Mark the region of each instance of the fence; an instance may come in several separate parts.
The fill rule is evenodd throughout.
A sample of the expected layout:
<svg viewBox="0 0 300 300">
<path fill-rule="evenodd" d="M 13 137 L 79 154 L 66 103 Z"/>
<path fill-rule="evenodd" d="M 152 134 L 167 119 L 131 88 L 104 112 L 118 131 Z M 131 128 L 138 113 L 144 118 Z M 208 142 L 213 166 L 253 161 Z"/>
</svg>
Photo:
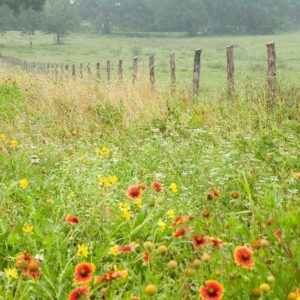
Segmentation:
<svg viewBox="0 0 300 300">
<path fill-rule="evenodd" d="M 76 78 L 82 79 L 86 76 L 91 79 L 92 75 L 92 67 L 90 63 L 87 64 L 87 74 L 84 74 L 82 62 L 77 71 L 76 65 L 45 63 L 35 62 L 31 62 L 8 56 L 4 56 L 0 54 L 0 58 L 2 61 L 11 65 L 20 67 L 23 71 L 39 74 L 49 74 L 56 77 L 76 80 Z M 275 43 L 273 42 L 267 43 L 268 65 L 267 81 L 268 85 L 268 95 L 274 98 L 276 90 L 276 60 Z M 229 97 L 232 98 L 235 94 L 235 82 L 234 78 L 235 74 L 234 61 L 234 46 L 231 45 L 226 48 L 227 60 L 227 92 Z M 194 57 L 193 78 L 193 93 L 195 97 L 199 97 L 200 92 L 201 57 L 202 49 L 196 49 Z M 171 92 L 173 95 L 176 91 L 176 64 L 175 53 L 170 53 L 170 70 Z M 149 57 L 149 82 L 154 90 L 156 80 L 155 77 L 155 58 L 153 55 Z M 134 57 L 133 60 L 132 83 L 135 84 L 138 78 L 138 57 Z M 107 82 L 111 83 L 111 62 L 109 59 L 106 63 L 106 74 Z M 123 61 L 120 59 L 118 63 L 118 79 L 123 81 L 123 75 L 124 71 L 123 66 Z M 100 64 L 98 61 L 95 66 L 97 80 L 100 80 Z"/>
</svg>

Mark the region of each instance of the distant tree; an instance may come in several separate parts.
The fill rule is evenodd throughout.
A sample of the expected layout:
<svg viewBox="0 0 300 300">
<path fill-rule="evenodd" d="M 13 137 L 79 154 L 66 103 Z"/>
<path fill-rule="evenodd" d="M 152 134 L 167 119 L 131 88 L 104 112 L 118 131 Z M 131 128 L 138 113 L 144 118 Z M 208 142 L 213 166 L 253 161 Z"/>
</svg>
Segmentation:
<svg viewBox="0 0 300 300">
<path fill-rule="evenodd" d="M 10 8 L 16 13 L 20 13 L 20 11 L 25 9 L 42 10 L 45 2 L 45 0 L 0 0 L 0 5 L 4 5 L 5 4 Z"/>
<path fill-rule="evenodd" d="M 77 25 L 77 17 L 75 13 L 75 7 L 76 3 L 69 0 L 47 0 L 44 11 L 44 19 L 42 24 L 42 28 L 45 33 L 50 34 L 55 34 L 56 38 L 56 43 L 59 44 L 61 43 L 61 37 L 66 34 L 70 31 L 74 31 Z"/>
</svg>

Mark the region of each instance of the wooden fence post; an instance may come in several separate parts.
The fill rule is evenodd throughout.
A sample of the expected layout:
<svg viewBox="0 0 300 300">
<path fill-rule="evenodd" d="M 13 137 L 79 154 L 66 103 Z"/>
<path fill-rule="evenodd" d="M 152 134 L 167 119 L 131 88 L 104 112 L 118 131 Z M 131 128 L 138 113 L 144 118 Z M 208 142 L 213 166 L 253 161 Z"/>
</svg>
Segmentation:
<svg viewBox="0 0 300 300">
<path fill-rule="evenodd" d="M 106 67 L 107 73 L 107 82 L 110 83 L 111 81 L 111 69 L 110 60 L 108 60 L 107 63 L 107 69 Z"/>
<path fill-rule="evenodd" d="M 194 62 L 193 79 L 193 92 L 194 96 L 198 97 L 199 96 L 200 86 L 200 64 L 202 49 L 196 49 L 195 51 Z"/>
<path fill-rule="evenodd" d="M 227 87 L 228 97 L 230 97 L 231 98 L 234 94 L 234 60 L 233 51 L 234 47 L 235 46 L 231 45 L 227 47 Z"/>
<path fill-rule="evenodd" d="M 69 77 L 69 68 L 68 64 L 66 65 L 65 66 L 65 78 L 68 79 Z"/>
<path fill-rule="evenodd" d="M 133 83 L 134 85 L 137 79 L 138 65 L 138 58 L 137 56 L 133 58 L 133 76 L 132 74 L 133 78 Z"/>
<path fill-rule="evenodd" d="M 268 62 L 268 79 L 267 77 L 268 85 L 268 91 L 269 97 L 274 97 L 276 93 L 276 60 L 275 43 L 273 42 L 271 42 L 267 44 Z"/>
<path fill-rule="evenodd" d="M 154 88 L 155 82 L 155 59 L 153 55 L 149 57 L 149 65 L 150 77 L 150 81 L 152 89 Z"/>
<path fill-rule="evenodd" d="M 118 68 L 118 74 L 119 80 L 123 80 L 123 63 L 122 59 L 119 59 Z"/>
<path fill-rule="evenodd" d="M 171 93 L 172 95 L 175 94 L 176 90 L 176 60 L 175 53 L 171 53 L 170 56 L 170 62 L 171 78 Z"/>
<path fill-rule="evenodd" d="M 99 81 L 100 79 L 100 65 L 99 61 L 96 65 L 96 77 Z"/>
<path fill-rule="evenodd" d="M 87 72 L 89 77 L 91 77 L 91 66 L 89 62 L 87 65 Z"/>
<path fill-rule="evenodd" d="M 55 64 L 55 79 L 59 78 L 58 77 L 58 66 L 59 68 L 58 64 Z"/>
<path fill-rule="evenodd" d="M 73 64 L 72 67 L 72 79 L 75 80 L 76 78 L 76 73 L 75 64 Z"/>
<path fill-rule="evenodd" d="M 79 78 L 82 79 L 83 79 L 83 65 L 84 64 L 80 63 L 79 68 Z"/>
</svg>

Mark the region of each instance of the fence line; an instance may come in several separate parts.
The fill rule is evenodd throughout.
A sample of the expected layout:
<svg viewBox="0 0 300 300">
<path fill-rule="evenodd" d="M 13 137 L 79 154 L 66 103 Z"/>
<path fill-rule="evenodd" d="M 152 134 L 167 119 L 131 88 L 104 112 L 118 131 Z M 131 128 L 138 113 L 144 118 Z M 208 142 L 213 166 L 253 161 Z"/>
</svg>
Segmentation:
<svg viewBox="0 0 300 300">
<path fill-rule="evenodd" d="M 76 65 L 72 64 L 69 68 L 69 65 L 40 62 L 30 62 L 13 57 L 0 54 L 0 60 L 13 66 L 16 66 L 27 72 L 37 74 L 48 74 L 53 76 L 56 78 L 67 79 L 71 78 L 76 81 L 77 76 L 80 80 L 84 78 L 83 64 L 80 62 L 78 70 L 76 73 Z M 267 76 L 268 92 L 269 98 L 273 98 L 276 94 L 276 77 L 277 73 L 276 68 L 276 60 L 275 43 L 271 42 L 266 44 L 267 48 L 268 62 Z M 233 99 L 235 94 L 234 67 L 234 46 L 232 44 L 226 48 L 227 64 L 227 93 L 229 98 Z M 194 56 L 193 76 L 192 80 L 193 88 L 193 93 L 196 98 L 200 95 L 201 73 L 201 59 L 202 49 L 196 49 Z M 170 90 L 172 94 L 176 93 L 176 59 L 175 53 L 170 53 L 170 78 L 171 86 Z M 155 58 L 153 54 L 149 58 L 149 81 L 152 89 L 154 89 L 156 80 L 155 75 Z M 138 79 L 138 58 L 137 56 L 133 58 L 132 73 L 132 83 L 135 84 Z M 118 65 L 118 77 L 119 81 L 123 80 L 124 73 L 123 60 L 119 58 Z M 106 72 L 107 84 L 111 83 L 111 61 L 107 59 L 106 66 Z M 99 82 L 101 77 L 100 70 L 100 64 L 98 61 L 95 66 L 95 77 Z M 92 79 L 92 66 L 89 62 L 86 67 L 87 71 L 87 78 Z"/>
</svg>

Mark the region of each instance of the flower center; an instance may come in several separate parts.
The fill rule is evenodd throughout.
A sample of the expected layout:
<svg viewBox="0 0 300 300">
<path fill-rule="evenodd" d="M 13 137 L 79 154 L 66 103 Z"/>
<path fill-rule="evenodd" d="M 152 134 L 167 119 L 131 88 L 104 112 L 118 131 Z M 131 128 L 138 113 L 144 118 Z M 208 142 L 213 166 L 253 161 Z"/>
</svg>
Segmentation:
<svg viewBox="0 0 300 300">
<path fill-rule="evenodd" d="M 209 295 L 212 296 L 216 295 L 216 291 L 213 287 L 209 287 L 207 290 Z"/>
</svg>

